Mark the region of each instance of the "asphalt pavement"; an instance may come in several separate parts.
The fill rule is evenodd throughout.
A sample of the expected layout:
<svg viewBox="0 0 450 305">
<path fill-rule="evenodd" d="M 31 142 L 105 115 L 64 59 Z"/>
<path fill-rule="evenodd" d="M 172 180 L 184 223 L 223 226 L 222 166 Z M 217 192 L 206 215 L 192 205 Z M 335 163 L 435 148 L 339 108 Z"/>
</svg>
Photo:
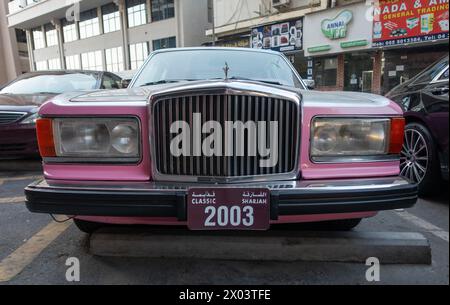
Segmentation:
<svg viewBox="0 0 450 305">
<path fill-rule="evenodd" d="M 23 188 L 40 176 L 40 172 L 0 172 L 0 285 L 19 284 L 155 284 L 211 284 L 234 285 L 273 284 L 277 285 L 296 284 L 323 284 L 327 285 L 344 284 L 449 284 L 449 202 L 448 187 L 443 187 L 440 195 L 430 199 L 421 199 L 415 207 L 406 211 L 392 211 L 382 212 L 378 216 L 363 221 L 356 231 L 365 232 L 416 232 L 424 234 L 430 241 L 432 252 L 432 265 L 384 265 L 381 261 L 380 282 L 367 282 L 366 277 L 367 265 L 357 263 L 236 261 L 194 259 L 157 259 L 113 257 L 100 257 L 89 254 L 87 247 L 89 239 L 88 235 L 82 233 L 70 222 L 58 224 L 53 221 L 49 215 L 29 213 L 25 206 Z M 80 264 L 80 282 L 68 282 L 66 278 L 69 258 L 76 258 Z M 304 226 L 289 226 L 288 230 L 309 230 Z"/>
</svg>

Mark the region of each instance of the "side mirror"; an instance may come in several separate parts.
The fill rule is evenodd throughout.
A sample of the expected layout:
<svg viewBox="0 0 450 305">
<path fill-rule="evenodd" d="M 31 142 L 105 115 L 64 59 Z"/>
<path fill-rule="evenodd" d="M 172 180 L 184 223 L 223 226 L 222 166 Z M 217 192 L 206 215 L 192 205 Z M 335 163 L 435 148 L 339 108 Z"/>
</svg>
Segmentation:
<svg viewBox="0 0 450 305">
<path fill-rule="evenodd" d="M 122 79 L 121 82 L 121 88 L 128 88 L 129 84 L 130 84 L 131 80 L 127 79 Z"/>
<path fill-rule="evenodd" d="M 304 81 L 306 85 L 309 90 L 314 90 L 315 88 L 315 80 L 311 79 L 304 79 Z"/>
</svg>

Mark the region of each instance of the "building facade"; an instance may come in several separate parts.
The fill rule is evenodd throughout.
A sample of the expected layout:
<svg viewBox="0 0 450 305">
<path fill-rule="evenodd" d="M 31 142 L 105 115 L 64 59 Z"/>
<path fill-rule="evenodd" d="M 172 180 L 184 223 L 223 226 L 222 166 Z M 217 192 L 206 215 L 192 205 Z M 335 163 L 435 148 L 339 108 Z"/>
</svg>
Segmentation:
<svg viewBox="0 0 450 305">
<path fill-rule="evenodd" d="M 0 86 L 14 79 L 18 76 L 29 71 L 29 65 L 27 44 L 25 32 L 19 29 L 9 28 L 7 20 L 8 10 L 8 1 L 0 1 Z"/>
<path fill-rule="evenodd" d="M 214 0 L 214 30 L 210 30 L 205 33 L 220 46 L 261 48 L 283 52 L 290 60 L 303 78 L 314 79 L 318 90 L 337 90 L 367 92 L 384 94 L 400 83 L 412 77 L 441 57 L 448 53 L 448 0 L 264 0 Z"/>
<path fill-rule="evenodd" d="M 329 0 L 284 0 L 280 1 L 266 0 L 213 0 L 214 6 L 214 30 L 207 31 L 206 34 L 214 40 L 216 45 L 221 46 L 248 47 L 266 49 L 270 49 L 282 52 L 289 58 L 302 77 L 307 77 L 307 61 L 304 55 L 304 45 L 303 41 L 304 33 L 304 16 L 309 13 L 321 11 L 327 8 Z"/>
<path fill-rule="evenodd" d="M 8 16 L 9 27 L 17 27 L 25 30 L 27 34 L 31 70 L 66 69 L 106 70 L 112 72 L 119 72 L 138 69 L 150 52 L 161 48 L 194 46 L 201 45 L 207 39 L 204 34 L 207 29 L 212 27 L 208 21 L 208 0 L 81 0 L 16 0 L 9 2 L 10 12 Z"/>
<path fill-rule="evenodd" d="M 423 0 L 397 1 L 379 0 L 374 6 L 373 31 L 373 48 L 383 51 L 382 93 L 386 93 L 399 84 L 413 77 L 426 68 L 449 53 L 449 0 Z"/>
<path fill-rule="evenodd" d="M 304 37 L 305 49 L 305 55 L 309 61 L 308 77 L 315 80 L 316 88 L 320 90 L 337 90 L 381 93 L 381 73 L 382 51 L 372 48 L 372 21 L 371 17 L 372 7 L 371 3 L 363 2 L 336 6 L 323 11 L 305 15 L 305 33 Z"/>
</svg>

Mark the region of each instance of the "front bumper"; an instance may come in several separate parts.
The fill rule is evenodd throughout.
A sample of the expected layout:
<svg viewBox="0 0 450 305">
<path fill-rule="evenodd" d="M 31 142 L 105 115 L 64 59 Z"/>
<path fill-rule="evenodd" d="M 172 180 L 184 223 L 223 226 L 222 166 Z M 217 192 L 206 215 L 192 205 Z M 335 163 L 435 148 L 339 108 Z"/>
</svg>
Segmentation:
<svg viewBox="0 0 450 305">
<path fill-rule="evenodd" d="M 193 184 L 152 182 L 141 183 L 107 182 L 90 182 L 44 180 L 33 183 L 25 188 L 27 207 L 31 212 L 61 215 L 90 216 L 143 217 L 175 217 L 181 221 L 187 220 L 187 211 L 186 198 L 189 187 L 208 187 L 208 185 Z M 409 183 L 401 177 L 343 180 L 303 181 L 284 181 L 273 183 L 258 183 L 230 185 L 209 185 L 213 187 L 247 187 L 251 188 L 260 187 L 269 188 L 271 192 L 271 220 L 277 220 L 279 216 L 294 215 L 306 215 L 340 213 L 371 212 L 412 207 L 417 201 L 417 186 Z"/>
</svg>

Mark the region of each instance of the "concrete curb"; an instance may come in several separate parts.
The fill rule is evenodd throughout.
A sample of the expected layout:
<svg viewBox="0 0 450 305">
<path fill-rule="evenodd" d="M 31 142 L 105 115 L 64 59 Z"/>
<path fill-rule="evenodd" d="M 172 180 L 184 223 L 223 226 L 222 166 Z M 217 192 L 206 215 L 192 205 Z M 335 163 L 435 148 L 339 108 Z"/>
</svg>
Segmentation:
<svg viewBox="0 0 450 305">
<path fill-rule="evenodd" d="M 42 161 L 38 160 L 1 160 L 0 163 L 0 171 L 42 171 Z"/>
<path fill-rule="evenodd" d="M 89 250 L 92 255 L 111 257 L 160 258 L 187 258 L 255 261 L 296 261 L 319 262 L 344 262 L 365 263 L 368 257 L 377 257 L 382 264 L 431 264 L 431 248 L 429 242 L 423 235 L 418 233 L 368 232 L 292 232 L 277 231 L 261 232 L 189 232 L 184 230 L 152 231 L 125 229 L 110 229 L 106 228 L 94 233 L 89 240 Z"/>
</svg>

